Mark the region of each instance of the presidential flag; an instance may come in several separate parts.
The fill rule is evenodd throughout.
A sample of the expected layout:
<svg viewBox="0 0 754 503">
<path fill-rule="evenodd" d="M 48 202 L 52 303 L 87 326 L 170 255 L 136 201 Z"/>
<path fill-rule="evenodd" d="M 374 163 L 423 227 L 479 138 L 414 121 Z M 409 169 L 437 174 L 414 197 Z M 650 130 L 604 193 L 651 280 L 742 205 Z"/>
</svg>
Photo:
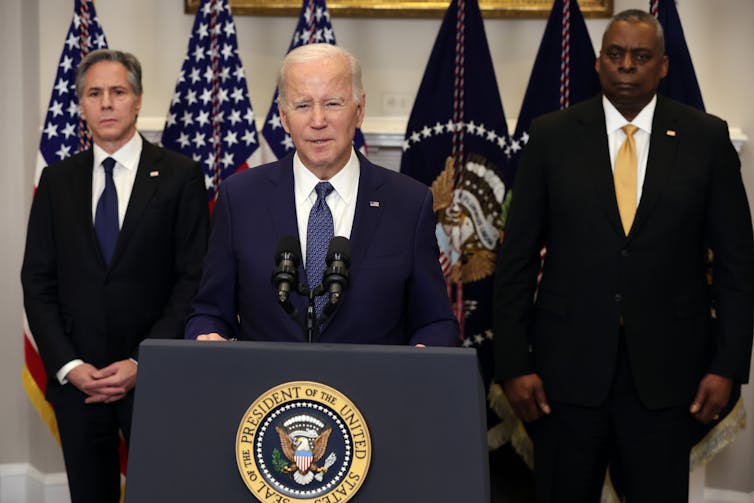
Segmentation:
<svg viewBox="0 0 754 503">
<path fill-rule="evenodd" d="M 577 0 L 556 0 L 551 10 L 534 64 L 518 118 L 513 141 L 524 147 L 529 138 L 528 132 L 533 119 L 543 114 L 563 109 L 600 93 L 600 86 L 598 76 L 595 70 L 595 52 L 582 14 L 579 7 Z M 515 163 L 522 149 L 516 149 Z"/>
<path fill-rule="evenodd" d="M 44 168 L 91 147 L 91 137 L 86 123 L 79 115 L 78 101 L 75 90 L 75 83 L 78 65 L 91 50 L 107 48 L 107 43 L 92 1 L 88 0 L 75 0 L 73 16 L 58 64 L 52 91 L 40 140 L 35 173 L 35 188 Z M 55 439 L 60 442 L 58 430 L 53 409 L 45 398 L 47 377 L 34 339 L 24 313 L 24 346 L 25 364 L 22 373 L 22 383 L 31 402 Z"/>
<path fill-rule="evenodd" d="M 303 0 L 301 12 L 287 52 L 303 45 L 314 43 L 325 43 L 337 45 L 329 13 L 326 6 L 325 0 Z M 281 158 L 295 150 L 292 138 L 284 131 L 278 111 L 277 102 L 279 91 L 276 87 L 268 113 L 262 128 L 262 147 L 264 162 L 270 162 Z M 357 128 L 353 141 L 354 147 L 366 155 L 366 147 L 365 140 L 361 131 Z"/>
<path fill-rule="evenodd" d="M 705 109 L 700 90 L 689 51 L 685 39 L 684 33 L 676 6 L 675 0 L 650 0 L 650 11 L 659 21 L 663 27 L 665 38 L 665 50 L 670 62 L 667 75 L 661 82 L 658 93 L 701 110 Z"/>
<path fill-rule="evenodd" d="M 488 386 L 492 379 L 492 289 L 496 252 L 501 241 L 510 186 L 514 178 L 509 160 L 520 146 L 510 141 L 506 121 L 482 19 L 477 0 L 453 0 L 444 17 L 424 74 L 409 120 L 402 148 L 401 171 L 431 187 L 437 219 L 436 235 L 440 250 L 440 260 L 453 310 L 460 323 L 462 346 L 477 348 L 484 381 Z M 499 420 L 489 411 L 488 426 L 493 427 Z"/>
<path fill-rule="evenodd" d="M 234 173 L 261 164 L 261 153 L 258 142 L 254 113 L 250 102 L 245 74 L 238 52 L 236 30 L 228 0 L 202 0 L 196 15 L 186 54 L 171 103 L 162 136 L 162 146 L 182 153 L 201 163 L 204 170 L 210 211 L 214 206 L 221 182 Z"/>
<path fill-rule="evenodd" d="M 555 0 L 549 16 L 532 70 L 519 114 L 515 131 L 511 143 L 516 147 L 512 149 L 511 169 L 515 171 L 521 152 L 528 141 L 531 122 L 538 116 L 566 108 L 600 93 L 598 76 L 595 70 L 595 52 L 582 14 L 576 0 Z M 497 443 L 510 441 L 514 449 L 529 466 L 533 467 L 533 446 L 522 424 L 515 416 L 500 386 L 494 383 L 490 391 L 490 404 L 501 419 L 501 435 L 489 438 Z M 543 259 L 545 252 L 544 248 L 541 252 Z"/>
</svg>

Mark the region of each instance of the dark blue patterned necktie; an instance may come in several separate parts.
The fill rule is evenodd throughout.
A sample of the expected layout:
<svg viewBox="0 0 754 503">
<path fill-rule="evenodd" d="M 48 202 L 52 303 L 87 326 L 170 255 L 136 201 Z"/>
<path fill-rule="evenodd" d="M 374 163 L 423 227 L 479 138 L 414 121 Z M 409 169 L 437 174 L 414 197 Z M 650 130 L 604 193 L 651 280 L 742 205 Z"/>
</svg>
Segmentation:
<svg viewBox="0 0 754 503">
<path fill-rule="evenodd" d="M 118 208 L 118 199 L 113 177 L 113 169 L 116 162 L 113 158 L 109 157 L 102 162 L 105 173 L 105 187 L 97 203 L 95 217 L 95 229 L 105 262 L 109 266 L 117 242 L 119 231 Z"/>
<path fill-rule="evenodd" d="M 321 284 L 326 266 L 325 261 L 327 250 L 334 233 L 333 218 L 325 199 L 334 190 L 330 182 L 319 182 L 315 188 L 317 199 L 310 212 L 307 230 L 306 272 L 309 287 L 314 288 Z M 321 295 L 315 299 L 316 315 L 318 318 L 327 300 L 327 296 Z"/>
</svg>

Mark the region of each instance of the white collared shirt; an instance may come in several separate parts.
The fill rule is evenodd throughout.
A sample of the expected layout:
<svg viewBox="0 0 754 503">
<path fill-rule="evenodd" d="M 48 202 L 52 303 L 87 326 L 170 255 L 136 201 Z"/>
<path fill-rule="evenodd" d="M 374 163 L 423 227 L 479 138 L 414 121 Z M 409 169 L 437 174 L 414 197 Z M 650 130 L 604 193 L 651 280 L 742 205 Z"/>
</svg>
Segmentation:
<svg viewBox="0 0 754 503">
<path fill-rule="evenodd" d="M 326 202 L 332 214 L 334 227 L 334 236 L 350 237 L 355 214 L 355 210 L 360 173 L 360 164 L 355 152 L 352 148 L 351 155 L 345 166 L 334 176 L 328 180 L 332 185 L 334 189 L 326 198 Z M 320 181 L 309 169 L 304 166 L 297 153 L 294 153 L 293 165 L 295 204 L 303 264 L 306 264 L 306 243 L 309 214 L 317 199 L 315 187 Z"/>
<path fill-rule="evenodd" d="M 637 207 L 641 198 L 646 172 L 653 118 L 657 100 L 656 94 L 652 99 L 630 123 L 639 128 L 634 134 L 637 152 Z M 603 94 L 602 102 L 605 114 L 606 128 L 608 140 L 611 168 L 614 169 L 615 156 L 625 140 L 626 135 L 621 128 L 629 123 Z"/>
<path fill-rule="evenodd" d="M 94 143 L 93 150 L 94 158 L 92 180 L 92 221 L 94 222 L 97 204 L 105 186 L 105 174 L 101 163 L 108 157 L 112 157 L 116 162 L 113 172 L 113 178 L 118 197 L 118 213 L 119 227 L 122 228 L 123 222 L 135 179 L 143 145 L 142 139 L 137 131 L 131 139 L 117 151 L 110 155 Z"/>
</svg>

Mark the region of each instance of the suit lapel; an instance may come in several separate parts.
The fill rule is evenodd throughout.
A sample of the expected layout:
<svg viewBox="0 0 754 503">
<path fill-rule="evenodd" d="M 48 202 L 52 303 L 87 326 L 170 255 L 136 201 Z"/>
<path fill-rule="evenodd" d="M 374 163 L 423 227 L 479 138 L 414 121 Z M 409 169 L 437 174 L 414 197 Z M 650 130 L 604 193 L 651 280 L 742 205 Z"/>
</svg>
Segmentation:
<svg viewBox="0 0 754 503">
<path fill-rule="evenodd" d="M 580 149 L 585 157 L 585 164 L 589 171 L 588 178 L 594 186 L 593 193 L 597 199 L 597 204 L 604 212 L 612 227 L 622 235 L 623 231 L 618 210 L 608 145 L 604 114 L 601 95 L 584 104 L 578 119 L 581 129 L 581 135 L 582 145 Z"/>
<path fill-rule="evenodd" d="M 374 237 L 383 213 L 386 194 L 381 190 L 384 180 L 378 168 L 367 160 L 364 156 L 357 151 L 360 167 L 358 190 L 355 211 L 350 240 L 351 248 L 351 265 L 349 269 L 353 271 L 358 269 L 359 265 L 363 263 L 364 257 Z M 321 330 L 323 333 L 330 326 L 344 304 L 348 303 L 349 296 L 346 294 L 341 301 L 338 309 L 325 323 Z"/>
<path fill-rule="evenodd" d="M 298 239 L 298 229 L 294 188 L 293 165 L 293 156 L 290 155 L 280 160 L 278 167 L 272 171 L 268 179 L 270 183 L 270 193 L 268 199 L 268 209 L 269 217 L 278 236 L 292 235 Z"/>
<path fill-rule="evenodd" d="M 95 230 L 92 211 L 92 196 L 93 158 L 93 152 L 90 148 L 82 155 L 76 158 L 76 166 L 70 179 L 71 200 L 73 205 L 73 210 L 75 217 L 74 221 L 80 222 L 83 236 L 93 251 L 93 256 L 98 258 L 104 268 L 104 262 Z"/>
<path fill-rule="evenodd" d="M 268 178 L 269 183 L 267 199 L 268 203 L 268 217 L 272 223 L 275 235 L 279 237 L 292 236 L 298 241 L 299 235 L 296 208 L 293 169 L 293 155 L 291 154 L 280 160 L 277 168 L 272 171 Z M 291 297 L 298 313 L 305 313 L 307 304 L 303 296 L 295 295 Z M 299 283 L 305 283 L 306 276 L 303 261 L 298 267 Z"/>
<path fill-rule="evenodd" d="M 650 215 L 663 189 L 667 185 L 669 177 L 675 164 L 674 160 L 676 156 L 678 141 L 676 135 L 678 118 L 670 112 L 662 98 L 658 96 L 656 108 L 654 113 L 645 178 L 640 201 L 631 233 L 640 228 Z"/>
<path fill-rule="evenodd" d="M 360 164 L 360 175 L 354 220 L 351 232 L 352 265 L 361 264 L 375 233 L 383 213 L 383 205 L 388 203 L 382 199 L 387 196 L 380 190 L 384 182 L 380 173 L 376 166 L 369 162 L 364 156 L 357 152 Z"/>
<path fill-rule="evenodd" d="M 138 227 L 141 218 L 149 202 L 160 183 L 161 164 L 162 152 L 142 137 L 143 142 L 141 155 L 133 187 L 130 196 L 124 220 L 118 239 L 111 263 L 111 268 L 115 265 L 130 240 Z"/>
</svg>

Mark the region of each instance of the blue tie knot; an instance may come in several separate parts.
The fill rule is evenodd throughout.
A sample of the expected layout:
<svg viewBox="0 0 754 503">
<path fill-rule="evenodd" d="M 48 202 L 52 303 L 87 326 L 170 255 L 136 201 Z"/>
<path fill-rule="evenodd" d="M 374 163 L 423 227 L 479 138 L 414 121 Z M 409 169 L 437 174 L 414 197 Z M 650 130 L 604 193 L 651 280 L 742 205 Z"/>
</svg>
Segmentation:
<svg viewBox="0 0 754 503">
<path fill-rule="evenodd" d="M 328 182 L 320 182 L 316 185 L 315 189 L 317 196 L 318 201 L 323 200 L 334 190 L 333 186 Z"/>
<path fill-rule="evenodd" d="M 116 163 L 116 161 L 111 157 L 107 157 L 107 158 L 103 160 L 102 165 L 104 169 L 107 178 L 108 177 L 112 177 L 113 170 Z"/>
</svg>

